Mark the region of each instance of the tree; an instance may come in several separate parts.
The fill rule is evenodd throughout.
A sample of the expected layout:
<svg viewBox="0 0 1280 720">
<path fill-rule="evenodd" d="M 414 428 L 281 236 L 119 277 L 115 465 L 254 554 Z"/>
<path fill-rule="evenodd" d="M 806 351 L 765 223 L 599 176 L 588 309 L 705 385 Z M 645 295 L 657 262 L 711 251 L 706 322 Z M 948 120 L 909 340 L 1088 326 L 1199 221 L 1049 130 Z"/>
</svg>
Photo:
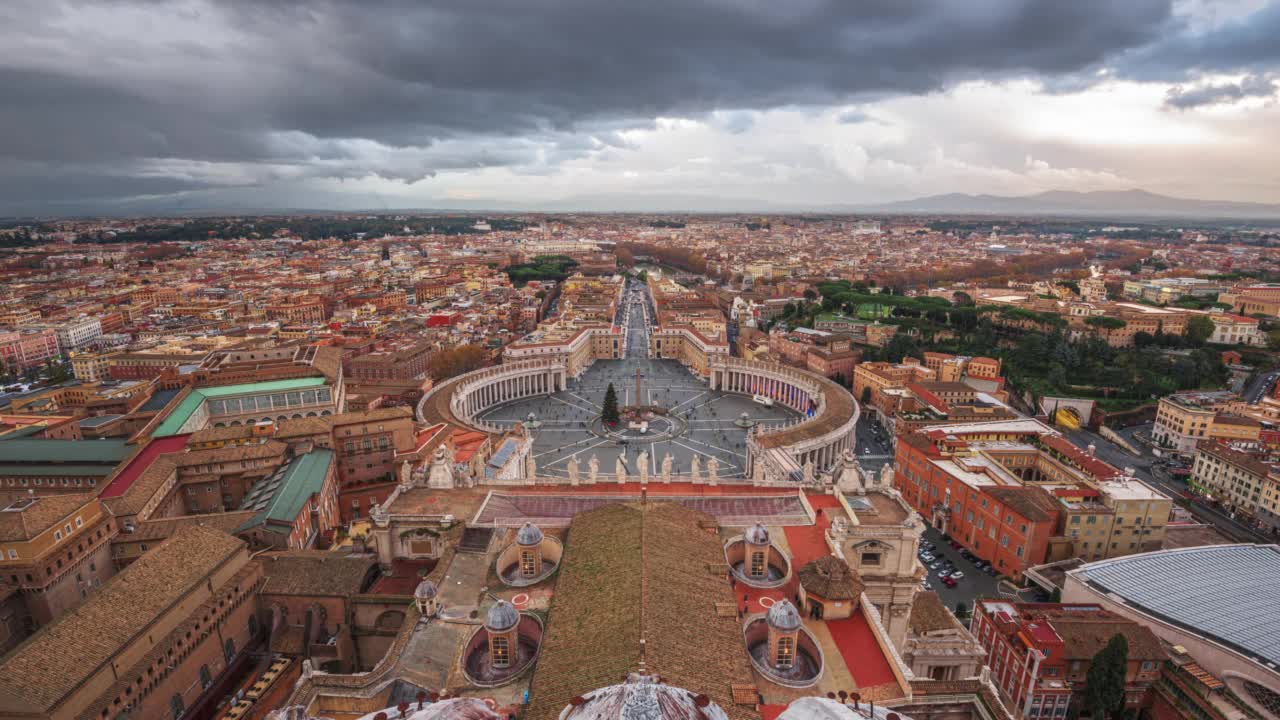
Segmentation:
<svg viewBox="0 0 1280 720">
<path fill-rule="evenodd" d="M 1085 701 L 1084 705 L 1089 711 L 1094 720 L 1102 720 L 1109 717 L 1113 720 L 1119 720 L 1125 716 L 1125 682 L 1128 660 L 1128 645 L 1125 636 L 1117 633 L 1110 640 L 1105 647 L 1096 653 L 1092 659 L 1086 678 Z"/>
<path fill-rule="evenodd" d="M 870 385 L 863 388 L 861 394 L 860 401 L 862 405 L 868 405 L 871 400 L 871 394 L 872 394 Z"/>
<path fill-rule="evenodd" d="M 611 382 L 606 390 L 602 406 L 602 420 L 608 425 L 613 426 L 617 424 L 620 418 L 618 405 L 617 394 L 613 384 Z"/>
<path fill-rule="evenodd" d="M 803 293 L 803 295 L 806 300 L 811 302 L 816 300 L 818 296 L 816 292 L 811 288 L 806 288 Z"/>
<path fill-rule="evenodd" d="M 437 382 L 483 367 L 489 354 L 481 347 L 476 345 L 461 345 L 453 348 L 443 349 L 436 352 L 428 359 L 427 367 L 429 375 Z"/>
<path fill-rule="evenodd" d="M 963 601 L 957 603 L 954 613 L 957 619 L 966 619 L 969 615 L 969 609 L 967 604 Z"/>
<path fill-rule="evenodd" d="M 1215 326 L 1212 320 L 1207 315 L 1198 315 L 1188 320 L 1185 332 L 1186 337 L 1192 344 L 1201 345 L 1205 343 L 1214 332 Z"/>
</svg>

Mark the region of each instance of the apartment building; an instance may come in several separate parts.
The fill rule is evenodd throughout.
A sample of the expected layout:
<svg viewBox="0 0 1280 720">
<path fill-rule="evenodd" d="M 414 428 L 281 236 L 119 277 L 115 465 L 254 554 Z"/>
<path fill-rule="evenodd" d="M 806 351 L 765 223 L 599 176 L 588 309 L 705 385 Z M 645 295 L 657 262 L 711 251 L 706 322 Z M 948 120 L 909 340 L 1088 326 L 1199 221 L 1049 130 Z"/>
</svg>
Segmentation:
<svg viewBox="0 0 1280 720">
<path fill-rule="evenodd" d="M 1116 635 L 1123 635 L 1128 643 L 1128 663 L 1125 680 L 1125 707 L 1134 713 L 1151 703 L 1150 691 L 1167 656 L 1158 638 L 1147 628 L 1093 604 L 1025 603 L 1000 600 L 978 600 L 970 630 L 987 652 L 986 664 L 1006 706 L 1015 717 L 1038 719 L 1074 717 L 1082 711 L 1089 669 L 1093 658 Z"/>
<path fill-rule="evenodd" d="M 1200 441 L 1210 438 L 1215 421 L 1215 417 L 1237 398 L 1235 394 L 1228 391 L 1178 393 L 1164 397 L 1159 400 L 1151 438 L 1163 448 L 1177 454 L 1189 457 L 1194 454 L 1197 445 Z"/>
<path fill-rule="evenodd" d="M 0 362 L 19 370 L 24 370 L 42 365 L 58 356 L 61 349 L 56 331 L 50 328 L 16 331 L 0 331 Z"/>
<path fill-rule="evenodd" d="M 30 630 L 45 625 L 82 602 L 114 574 L 109 542 L 118 533 L 117 524 L 101 502 L 90 493 L 21 498 L 0 509 L 0 580 L 18 588 L 24 599 L 31 622 Z"/>
<path fill-rule="evenodd" d="M 65 614 L 0 661 L 0 719 L 27 720 L 109 719 L 122 717 L 178 718 L 218 700 L 219 680 L 245 659 L 244 652 L 260 629 L 255 616 L 255 596 L 262 584 L 262 567 L 250 558 L 245 542 L 209 528 L 194 526 L 185 528 L 108 581 L 80 607 Z"/>
<path fill-rule="evenodd" d="M 1267 463 L 1259 453 L 1253 453 L 1238 449 L 1225 442 L 1213 440 L 1206 440 L 1199 443 L 1188 483 L 1193 491 L 1212 497 L 1233 511 L 1243 513 L 1256 519 L 1272 529 L 1280 528 L 1280 464 Z"/>
</svg>

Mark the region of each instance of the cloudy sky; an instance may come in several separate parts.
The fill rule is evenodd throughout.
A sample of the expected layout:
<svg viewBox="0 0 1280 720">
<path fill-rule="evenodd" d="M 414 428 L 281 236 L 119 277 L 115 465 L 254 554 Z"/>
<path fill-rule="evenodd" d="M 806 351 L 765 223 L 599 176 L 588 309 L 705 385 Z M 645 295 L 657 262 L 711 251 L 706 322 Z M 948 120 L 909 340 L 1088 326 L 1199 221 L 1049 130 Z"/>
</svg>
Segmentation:
<svg viewBox="0 0 1280 720">
<path fill-rule="evenodd" d="M 1186 197 L 1280 202 L 1280 0 L 111 0 L 3 0 L 0 11 L 0 212 L 51 212 L 87 208 L 458 207 L 595 206 L 633 197 L 747 204 L 755 200 L 800 207 L 875 203 L 954 191 L 1020 194 L 1048 190 L 1144 189 Z"/>
</svg>

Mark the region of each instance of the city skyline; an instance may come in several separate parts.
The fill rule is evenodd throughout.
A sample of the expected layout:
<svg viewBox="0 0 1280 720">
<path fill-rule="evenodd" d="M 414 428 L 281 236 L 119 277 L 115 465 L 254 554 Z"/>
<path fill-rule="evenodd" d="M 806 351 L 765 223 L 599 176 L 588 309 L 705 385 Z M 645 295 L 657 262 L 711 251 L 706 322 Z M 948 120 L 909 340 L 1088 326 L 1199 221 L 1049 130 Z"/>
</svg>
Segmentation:
<svg viewBox="0 0 1280 720">
<path fill-rule="evenodd" d="M 1047 191 L 1121 191 L 1135 188 L 1176 197 L 1271 203 L 1280 198 L 1271 128 L 1277 125 L 1275 28 L 1280 27 L 1280 3 L 1252 0 L 1214 2 L 1144 0 L 1124 3 L 944 3 L 924 5 L 727 4 L 624 8 L 586 3 L 455 5 L 308 3 L 10 3 L 3 10 L 1 81 L 9 100 L 0 112 L 0 214 L 167 212 L 226 209 L 544 208 L 713 210 L 858 208 L 953 192 L 1026 195 Z"/>
</svg>

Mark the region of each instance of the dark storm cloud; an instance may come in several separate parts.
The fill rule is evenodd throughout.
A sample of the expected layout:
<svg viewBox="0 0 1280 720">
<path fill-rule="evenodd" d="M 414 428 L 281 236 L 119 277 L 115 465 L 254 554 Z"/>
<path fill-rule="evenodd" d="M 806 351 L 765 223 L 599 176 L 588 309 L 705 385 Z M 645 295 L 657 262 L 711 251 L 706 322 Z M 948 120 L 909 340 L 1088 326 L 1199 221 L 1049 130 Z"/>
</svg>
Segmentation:
<svg viewBox="0 0 1280 720">
<path fill-rule="evenodd" d="M 1157 42 L 1131 50 L 1118 64 L 1126 76 L 1142 79 L 1176 81 L 1194 73 L 1268 73 L 1280 66 L 1280 2 L 1271 1 L 1251 13 L 1214 27 L 1199 29 L 1186 25 Z"/>
<path fill-rule="evenodd" d="M 1249 75 L 1238 82 L 1214 83 L 1190 87 L 1179 85 L 1170 89 L 1166 95 L 1165 106 L 1176 109 L 1187 109 L 1211 105 L 1234 103 L 1249 98 L 1269 98 L 1275 96 L 1280 86 L 1276 79 L 1254 75 Z"/>
<path fill-rule="evenodd" d="M 730 133 L 751 127 L 751 110 L 935 91 L 963 79 L 1069 76 L 1124 52 L 1150 47 L 1171 30 L 1170 0 L 786 0 L 612 2 L 599 0 L 393 1 L 236 0 L 190 8 L 163 2 L 66 2 L 13 0 L 0 7 L 0 40 L 8 50 L 0 57 L 0 161 L 43 162 L 54 178 L 59 167 L 94 166 L 84 177 L 102 179 L 102 187 L 75 187 L 87 197 L 128 194 L 135 188 L 114 178 L 146 174 L 149 192 L 159 159 L 163 169 L 190 164 L 192 171 L 175 172 L 174 189 L 200 183 L 201 162 L 248 165 L 243 177 L 206 181 L 213 185 L 290 176 L 356 177 L 366 173 L 411 180 L 449 169 L 511 165 L 527 170 L 603 147 L 626 147 L 618 131 L 663 116 L 697 116 L 731 107 L 721 126 Z M 1248 54 L 1263 55 L 1262 38 L 1249 38 Z M 1223 53 L 1226 46 L 1205 41 L 1203 54 Z M 398 158 L 377 146 L 413 149 Z M 75 21 L 94 12 L 89 28 Z"/>
</svg>

